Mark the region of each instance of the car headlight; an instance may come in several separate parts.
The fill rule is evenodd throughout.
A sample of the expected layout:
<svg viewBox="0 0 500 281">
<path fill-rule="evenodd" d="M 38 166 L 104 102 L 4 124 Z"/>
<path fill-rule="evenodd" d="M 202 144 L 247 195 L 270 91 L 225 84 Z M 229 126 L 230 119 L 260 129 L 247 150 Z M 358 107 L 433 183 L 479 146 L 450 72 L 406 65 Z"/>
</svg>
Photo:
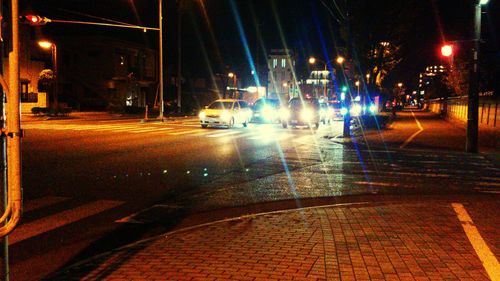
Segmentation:
<svg viewBox="0 0 500 281">
<path fill-rule="evenodd" d="M 227 111 L 223 111 L 220 116 L 222 120 L 229 121 L 231 118 L 231 114 Z"/>
<path fill-rule="evenodd" d="M 268 120 L 272 120 L 274 118 L 275 114 L 275 112 L 273 108 L 269 106 L 264 106 L 262 110 L 262 115 L 264 118 Z"/>
<path fill-rule="evenodd" d="M 206 118 L 206 113 L 203 111 L 202 110 L 199 114 L 199 118 L 203 119 Z"/>
<path fill-rule="evenodd" d="M 348 109 L 346 107 L 342 107 L 340 110 L 340 112 L 342 115 L 346 115 L 348 113 Z"/>
<path fill-rule="evenodd" d="M 377 108 L 375 104 L 371 104 L 369 107 L 369 111 L 373 114 L 376 113 Z"/>
<path fill-rule="evenodd" d="M 301 112 L 301 119 L 304 121 L 310 121 L 312 120 L 314 116 L 312 111 L 309 109 L 303 109 Z"/>
<path fill-rule="evenodd" d="M 357 104 L 356 104 L 352 106 L 350 112 L 352 116 L 357 116 L 361 115 L 362 109 L 361 105 Z"/>
<path fill-rule="evenodd" d="M 283 108 L 281 109 L 280 110 L 280 117 L 283 119 L 288 119 L 290 116 L 290 111 L 288 109 L 284 108 Z"/>
</svg>

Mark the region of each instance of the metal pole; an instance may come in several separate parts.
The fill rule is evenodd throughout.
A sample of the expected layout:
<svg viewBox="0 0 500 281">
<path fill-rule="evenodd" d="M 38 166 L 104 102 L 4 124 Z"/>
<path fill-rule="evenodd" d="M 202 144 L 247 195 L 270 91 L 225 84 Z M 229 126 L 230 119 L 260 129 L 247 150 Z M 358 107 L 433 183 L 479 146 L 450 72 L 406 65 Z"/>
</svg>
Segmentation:
<svg viewBox="0 0 500 281">
<path fill-rule="evenodd" d="M 54 87 L 53 91 L 54 97 L 54 109 L 55 115 L 58 115 L 59 111 L 58 94 L 58 79 L 59 81 L 58 74 L 58 66 L 57 51 L 57 47 L 55 43 L 52 43 L 52 49 L 51 47 L 52 53 L 52 60 L 54 71 L 53 73 L 54 77 Z"/>
<path fill-rule="evenodd" d="M 7 147 L 5 135 L 2 134 L 1 139 L 1 145 L 3 149 L 2 160 L 3 184 L 3 212 L 8 208 L 8 199 L 7 194 L 8 190 L 7 165 L 7 155 L 6 153 Z M 8 234 L 2 240 L 2 255 L 3 263 L 2 272 L 3 280 L 9 281 L 9 249 Z M 5 129 L 5 117 L 6 119 L 5 110 L 5 89 L 2 89 L 1 96 L 1 121 L 0 128 Z M 3 57 L 4 59 L 3 44 L 3 34 L 0 33 L 0 74 L 4 76 L 4 64 Z M 0 25 L 3 24 L 3 0 L 0 0 Z"/>
<path fill-rule="evenodd" d="M 481 5 L 477 1 L 475 6 L 474 39 L 474 47 L 472 52 L 473 66 L 470 75 L 470 83 L 468 97 L 468 111 L 467 124 L 466 147 L 466 152 L 474 153 L 478 153 L 478 118 L 479 96 L 479 75 L 478 58 L 480 46 L 481 20 Z"/>
<path fill-rule="evenodd" d="M 181 108 L 182 104 L 181 100 L 182 98 L 182 40 L 182 6 L 183 1 L 181 0 L 179 1 L 178 14 L 178 26 L 177 35 L 178 39 L 177 46 L 177 52 L 178 56 L 177 69 L 177 107 L 179 112 L 181 112 Z"/>
<path fill-rule="evenodd" d="M 164 116 L 164 99 L 163 92 L 164 94 L 163 79 L 163 40 L 162 9 L 162 1 L 164 0 L 158 0 L 159 9 L 159 94 L 160 100 L 159 119 L 163 120 Z"/>
</svg>

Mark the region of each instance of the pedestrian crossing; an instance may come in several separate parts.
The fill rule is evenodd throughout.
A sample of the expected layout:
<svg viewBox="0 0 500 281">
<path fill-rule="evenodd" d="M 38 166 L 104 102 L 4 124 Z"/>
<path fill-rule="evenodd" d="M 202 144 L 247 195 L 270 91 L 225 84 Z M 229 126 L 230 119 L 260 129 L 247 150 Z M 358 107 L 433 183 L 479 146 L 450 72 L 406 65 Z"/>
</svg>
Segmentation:
<svg viewBox="0 0 500 281">
<path fill-rule="evenodd" d="M 50 196 L 47 196 L 36 199 L 25 201 L 23 210 L 27 217 L 16 229 L 9 237 L 9 244 L 12 245 L 29 239 L 42 234 L 82 220 L 120 206 L 125 203 L 124 201 L 106 200 L 99 200 L 81 203 L 76 203 L 71 197 Z M 49 215 L 38 218 L 34 220 L 29 220 L 30 215 L 41 211 L 46 208 L 55 208 L 61 211 Z"/>
<path fill-rule="evenodd" d="M 61 131 L 90 132 L 115 133 L 113 132 L 136 134 L 152 134 L 161 135 L 167 137 L 182 137 L 186 136 L 199 137 L 204 137 L 212 139 L 222 138 L 227 139 L 243 139 L 269 141 L 273 140 L 280 141 L 289 140 L 298 143 L 310 143 L 325 134 L 319 131 L 301 130 L 293 130 L 270 126 L 266 127 L 257 127 L 226 129 L 204 129 L 199 127 L 195 129 L 191 127 L 154 124 L 139 124 L 135 123 L 115 124 L 106 123 L 102 124 L 55 124 L 27 124 L 23 125 L 23 130 Z"/>
</svg>

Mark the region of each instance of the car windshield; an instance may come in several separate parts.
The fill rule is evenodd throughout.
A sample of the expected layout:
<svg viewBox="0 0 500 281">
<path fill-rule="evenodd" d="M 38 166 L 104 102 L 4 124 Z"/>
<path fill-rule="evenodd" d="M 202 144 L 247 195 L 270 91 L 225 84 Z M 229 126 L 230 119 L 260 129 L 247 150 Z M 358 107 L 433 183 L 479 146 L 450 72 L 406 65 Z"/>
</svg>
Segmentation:
<svg viewBox="0 0 500 281">
<path fill-rule="evenodd" d="M 500 0 L 5 0 L 0 2 L 0 86 L 5 93 L 1 111 L 0 227 L 2 246 L 0 280 L 354 280 L 359 281 L 404 280 L 500 280 Z"/>
<path fill-rule="evenodd" d="M 212 109 L 231 109 L 233 104 L 233 102 L 214 102 L 207 108 Z"/>
</svg>

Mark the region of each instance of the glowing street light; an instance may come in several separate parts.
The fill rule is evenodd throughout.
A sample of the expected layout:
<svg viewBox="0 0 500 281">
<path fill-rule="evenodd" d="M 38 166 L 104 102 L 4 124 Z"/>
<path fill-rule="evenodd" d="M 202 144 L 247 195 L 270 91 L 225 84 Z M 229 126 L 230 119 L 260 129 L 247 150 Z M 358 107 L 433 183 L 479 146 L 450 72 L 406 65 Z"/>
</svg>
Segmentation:
<svg viewBox="0 0 500 281">
<path fill-rule="evenodd" d="M 453 46 L 448 44 L 446 44 L 441 47 L 441 52 L 442 56 L 447 57 L 449 57 L 453 55 Z"/>
<path fill-rule="evenodd" d="M 231 73 L 228 73 L 228 76 L 229 78 L 233 78 L 235 76 L 233 72 L 229 72 Z"/>
<path fill-rule="evenodd" d="M 336 58 L 336 62 L 339 64 L 343 64 L 345 60 L 345 58 L 341 56 L 339 56 Z"/>
<path fill-rule="evenodd" d="M 58 110 L 58 74 L 57 61 L 58 63 L 57 56 L 57 47 L 55 43 L 46 40 L 42 40 L 37 42 L 40 47 L 47 50 L 51 49 L 52 55 L 53 74 L 54 84 L 53 91 L 54 103 L 54 107 L 55 113 L 57 116 Z"/>
<path fill-rule="evenodd" d="M 308 61 L 310 64 L 315 64 L 316 62 L 316 58 L 312 57 L 310 57 Z"/>
<path fill-rule="evenodd" d="M 404 87 L 403 86 L 403 83 L 400 82 L 396 85 L 400 88 Z"/>
</svg>

